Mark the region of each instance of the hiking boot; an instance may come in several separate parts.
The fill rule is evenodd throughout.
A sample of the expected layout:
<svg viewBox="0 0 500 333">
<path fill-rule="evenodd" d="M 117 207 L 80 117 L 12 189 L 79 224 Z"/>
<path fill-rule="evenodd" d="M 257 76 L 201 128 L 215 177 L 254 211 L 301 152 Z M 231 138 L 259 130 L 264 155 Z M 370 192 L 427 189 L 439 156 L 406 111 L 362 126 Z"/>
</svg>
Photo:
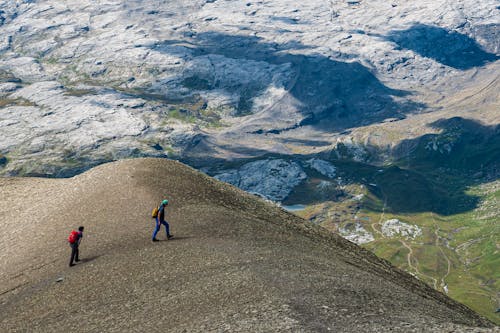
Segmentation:
<svg viewBox="0 0 500 333">
<path fill-rule="evenodd" d="M 169 235 L 168 234 L 167 239 L 170 239 L 174 237 L 173 235 Z"/>
<path fill-rule="evenodd" d="M 153 237 L 152 241 L 155 242 L 160 241 L 158 239 L 154 238 Z"/>
</svg>

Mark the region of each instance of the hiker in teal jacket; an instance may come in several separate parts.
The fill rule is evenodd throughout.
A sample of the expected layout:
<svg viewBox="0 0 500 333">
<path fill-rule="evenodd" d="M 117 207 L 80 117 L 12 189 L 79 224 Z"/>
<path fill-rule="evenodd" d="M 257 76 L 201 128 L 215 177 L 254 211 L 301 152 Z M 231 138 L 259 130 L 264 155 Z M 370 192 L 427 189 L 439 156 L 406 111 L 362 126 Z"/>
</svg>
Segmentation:
<svg viewBox="0 0 500 333">
<path fill-rule="evenodd" d="M 152 236 L 152 241 L 154 242 L 159 240 L 157 239 L 156 238 L 157 234 L 159 231 L 162 224 L 165 226 L 167 239 L 169 239 L 173 237 L 174 236 L 170 234 L 169 225 L 167 221 L 165 221 L 165 206 L 168 205 L 168 200 L 164 199 L 158 208 L 158 214 L 156 218 L 156 226 Z"/>
</svg>

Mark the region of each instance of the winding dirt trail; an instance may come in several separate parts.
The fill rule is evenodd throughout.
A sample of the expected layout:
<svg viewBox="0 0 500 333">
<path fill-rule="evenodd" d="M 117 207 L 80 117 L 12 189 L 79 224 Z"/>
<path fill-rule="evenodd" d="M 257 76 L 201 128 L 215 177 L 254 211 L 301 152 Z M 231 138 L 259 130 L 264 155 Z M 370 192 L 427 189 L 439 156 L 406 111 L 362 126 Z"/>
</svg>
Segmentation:
<svg viewBox="0 0 500 333">
<path fill-rule="evenodd" d="M 417 262 L 417 266 L 412 265 L 412 260 L 413 250 L 404 240 L 400 240 L 401 244 L 406 248 L 407 248 L 409 252 L 407 256 L 407 260 L 409 267 L 415 271 L 418 275 L 425 277 L 433 281 L 433 286 L 437 291 L 437 284 L 438 280 L 435 278 L 426 274 L 422 273 L 418 268 L 418 259 L 413 259 Z"/>
<path fill-rule="evenodd" d="M 442 255 L 446 261 L 447 263 L 447 271 L 445 275 L 440 278 L 441 282 L 441 289 L 446 293 L 448 293 L 447 289 L 444 287 L 448 285 L 447 284 L 445 280 L 449 275 L 451 270 L 451 262 L 449 258 L 445 253 L 442 248 L 440 241 L 442 237 L 439 234 L 440 229 L 435 218 L 434 217 L 434 213 L 431 213 L 431 217 L 434 223 L 435 227 L 434 233 L 435 235 L 435 243 L 436 247 L 438 247 Z"/>
<path fill-rule="evenodd" d="M 376 224 L 381 225 L 382 222 L 385 215 L 385 212 L 387 204 L 387 198 L 383 192 L 382 193 L 382 194 L 384 198 L 382 212 L 378 221 L 379 222 L 375 222 L 371 223 L 371 227 L 374 231 L 374 232 L 378 234 L 382 237 L 384 237 L 383 233 L 376 228 L 375 226 Z"/>
<path fill-rule="evenodd" d="M 409 251 L 407 255 L 407 261 L 408 265 L 416 274 L 426 278 L 432 281 L 434 289 L 438 290 L 438 280 L 435 278 L 421 272 L 418 267 L 418 261 L 415 257 L 415 262 L 417 262 L 417 266 L 413 265 L 412 260 L 413 253 L 413 249 L 403 240 L 399 240 L 402 245 Z M 383 233 L 376 228 L 375 225 L 381 225 L 385 215 L 385 211 L 387 206 L 387 199 L 386 195 L 382 192 L 384 199 L 383 207 L 378 222 L 373 222 L 371 225 L 372 229 L 382 237 L 384 237 Z M 448 260 L 448 275 L 450 268 L 450 264 Z"/>
</svg>

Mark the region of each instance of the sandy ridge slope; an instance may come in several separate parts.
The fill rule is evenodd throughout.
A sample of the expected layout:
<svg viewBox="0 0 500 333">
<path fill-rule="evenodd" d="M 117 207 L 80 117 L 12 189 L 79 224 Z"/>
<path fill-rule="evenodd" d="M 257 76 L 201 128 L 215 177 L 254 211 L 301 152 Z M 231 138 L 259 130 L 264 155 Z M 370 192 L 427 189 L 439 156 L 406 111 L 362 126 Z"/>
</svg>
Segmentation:
<svg viewBox="0 0 500 333">
<path fill-rule="evenodd" d="M 177 162 L 158 159 L 134 159 L 103 165 L 71 179 L 36 179 L 32 178 L 0 179 L 0 332 L 66 332 L 78 324 L 79 331 L 88 332 L 164 332 L 247 331 L 260 332 L 283 331 L 308 332 L 317 331 L 358 332 L 391 331 L 399 332 L 474 331 L 480 332 L 499 331 L 475 313 L 379 259 L 367 251 L 235 188 L 216 181 Z M 168 214 L 176 240 L 151 243 L 152 221 L 147 217 L 152 205 L 166 195 L 171 201 Z M 68 231 L 82 223 L 87 228 L 82 250 L 83 263 L 71 269 L 67 267 L 69 249 L 65 241 Z"/>
</svg>

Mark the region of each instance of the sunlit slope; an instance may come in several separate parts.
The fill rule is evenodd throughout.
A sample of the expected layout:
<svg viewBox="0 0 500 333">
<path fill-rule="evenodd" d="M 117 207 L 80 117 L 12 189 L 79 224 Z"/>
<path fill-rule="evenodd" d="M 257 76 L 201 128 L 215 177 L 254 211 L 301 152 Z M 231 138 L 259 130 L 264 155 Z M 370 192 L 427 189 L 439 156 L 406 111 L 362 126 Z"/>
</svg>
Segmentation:
<svg viewBox="0 0 500 333">
<path fill-rule="evenodd" d="M 359 247 L 239 190 L 216 181 L 176 162 L 153 159 L 136 159 L 103 165 L 71 179 L 1 179 L 0 205 L 1 221 L 0 331 L 65 332 L 74 328 L 76 322 L 80 331 L 273 331 L 326 331 L 330 329 L 341 332 L 412 331 L 466 330 L 465 326 L 479 326 L 486 332 L 491 324 L 470 310 Z M 152 220 L 148 216 L 152 207 L 163 197 L 169 198 L 168 216 L 175 240 L 151 243 Z M 66 243 L 67 232 L 78 225 L 87 227 L 81 249 L 82 264 L 68 268 L 69 248 Z"/>
</svg>

